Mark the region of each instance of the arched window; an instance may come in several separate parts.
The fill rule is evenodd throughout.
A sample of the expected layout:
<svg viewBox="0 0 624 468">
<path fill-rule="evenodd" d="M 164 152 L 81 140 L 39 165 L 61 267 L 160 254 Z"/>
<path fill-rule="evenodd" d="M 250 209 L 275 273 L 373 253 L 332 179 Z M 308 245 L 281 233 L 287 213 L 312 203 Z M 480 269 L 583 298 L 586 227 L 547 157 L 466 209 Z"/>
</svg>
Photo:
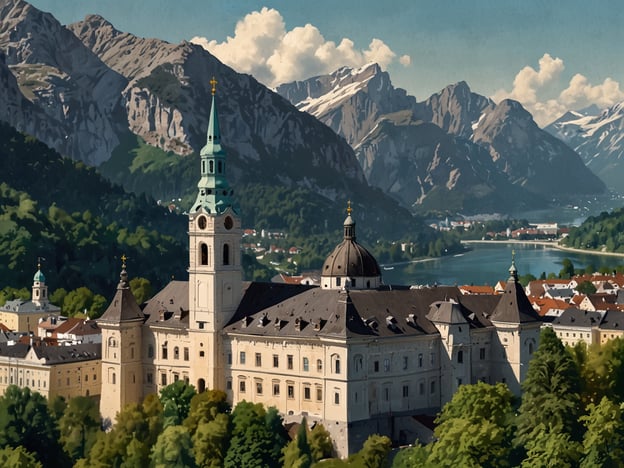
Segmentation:
<svg viewBox="0 0 624 468">
<path fill-rule="evenodd" d="M 309 372 L 309 359 L 306 357 L 304 357 L 303 360 L 303 370 L 307 372 L 308 370 Z"/>
<path fill-rule="evenodd" d="M 223 165 L 222 161 L 218 161 L 217 164 L 217 170 L 220 175 L 223 171 Z"/>
<path fill-rule="evenodd" d="M 230 263 L 230 251 L 229 244 L 224 244 L 223 247 L 223 265 L 229 265 Z"/>
<path fill-rule="evenodd" d="M 200 245 L 200 264 L 203 265 L 208 265 L 208 247 L 206 244 L 202 243 Z"/>
<path fill-rule="evenodd" d="M 333 365 L 334 373 L 339 374 L 341 373 L 341 365 L 340 358 L 337 354 L 333 354 L 331 357 Z"/>
<path fill-rule="evenodd" d="M 322 360 L 321 359 L 317 359 L 317 371 L 320 372 L 321 372 L 323 368 L 322 364 Z"/>
<path fill-rule="evenodd" d="M 202 161 L 202 166 L 201 170 L 202 174 L 205 173 L 206 168 L 205 167 L 205 161 Z"/>
<path fill-rule="evenodd" d="M 210 160 L 212 161 L 209 161 L 209 171 L 210 173 L 214 173 L 214 161 Z"/>
<path fill-rule="evenodd" d="M 179 347 L 175 346 L 177 347 L 174 347 L 174 359 L 179 359 Z"/>
</svg>

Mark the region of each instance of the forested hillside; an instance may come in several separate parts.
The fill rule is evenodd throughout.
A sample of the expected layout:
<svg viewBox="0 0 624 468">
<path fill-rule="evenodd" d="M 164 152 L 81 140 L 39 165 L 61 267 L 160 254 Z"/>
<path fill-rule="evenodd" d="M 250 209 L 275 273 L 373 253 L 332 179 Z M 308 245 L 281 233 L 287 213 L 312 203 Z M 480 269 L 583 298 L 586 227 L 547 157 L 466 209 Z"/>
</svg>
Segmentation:
<svg viewBox="0 0 624 468">
<path fill-rule="evenodd" d="M 588 217 L 579 227 L 572 228 L 568 236 L 562 240 L 562 244 L 569 247 L 583 249 L 601 250 L 602 251 L 624 253 L 624 208 L 614 209 L 611 213 L 604 212 L 597 216 Z"/>
<path fill-rule="evenodd" d="M 172 277 L 181 278 L 186 276 L 184 259 L 186 255 L 185 217 L 170 213 L 147 197 L 129 194 L 119 187 L 112 185 L 83 163 L 66 159 L 33 138 L 18 132 L 4 123 L 0 123 L 0 155 L 3 169 L 0 176 L 0 285 L 19 288 L 31 286 L 38 256 L 45 258 L 42 267 L 51 291 L 60 286 L 71 290 L 85 285 L 94 292 L 110 296 L 118 278 L 122 253 L 128 257 L 128 269 L 132 276 L 147 277 L 157 288 Z"/>
</svg>

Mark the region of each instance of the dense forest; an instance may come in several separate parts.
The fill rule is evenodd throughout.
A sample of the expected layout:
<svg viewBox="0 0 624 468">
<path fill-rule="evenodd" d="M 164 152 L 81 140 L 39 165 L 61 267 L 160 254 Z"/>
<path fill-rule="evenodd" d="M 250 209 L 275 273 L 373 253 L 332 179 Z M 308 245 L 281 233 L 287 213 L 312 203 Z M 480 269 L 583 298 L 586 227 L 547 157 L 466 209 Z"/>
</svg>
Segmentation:
<svg viewBox="0 0 624 468">
<path fill-rule="evenodd" d="M 392 467 L 397 468 L 453 466 L 462 467 L 611 467 L 624 466 L 624 339 L 615 339 L 601 346 L 565 348 L 550 328 L 544 328 L 538 349 L 529 364 L 521 398 L 516 398 L 503 383 L 463 385 L 437 415 L 434 442 L 424 445 L 418 443 L 390 454 L 391 444 L 387 436 L 370 436 L 360 451 L 345 459 L 332 458 L 333 445 L 329 434 L 320 423 L 308 428 L 305 420 L 287 433 L 281 417 L 275 409 L 243 401 L 230 409 L 224 392 L 210 390 L 199 394 L 182 380 L 161 389 L 160 395 L 148 395 L 142 403 L 128 405 L 111 421 L 102 423 L 96 401 L 86 397 L 47 400 L 37 393 L 11 385 L 0 399 L 0 461 L 3 466 L 43 467 L 70 466 L 85 468 L 91 466 L 137 467 L 142 466 L 195 467 L 330 467 Z"/>
<path fill-rule="evenodd" d="M 588 217 L 579 227 L 571 228 L 568 236 L 560 241 L 564 245 L 572 248 L 598 250 L 612 252 L 624 253 L 624 208 L 614 209 L 611 213 L 603 212 L 597 216 Z"/>
</svg>

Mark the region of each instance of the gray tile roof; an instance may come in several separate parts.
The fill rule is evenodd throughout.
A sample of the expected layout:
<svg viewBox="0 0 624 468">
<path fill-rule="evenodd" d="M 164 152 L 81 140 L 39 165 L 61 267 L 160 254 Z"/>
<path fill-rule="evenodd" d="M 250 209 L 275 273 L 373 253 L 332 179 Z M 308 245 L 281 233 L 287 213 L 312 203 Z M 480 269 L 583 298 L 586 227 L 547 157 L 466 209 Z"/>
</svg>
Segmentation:
<svg viewBox="0 0 624 468">
<path fill-rule="evenodd" d="M 392 336 L 434 334 L 439 332 L 427 316 L 434 302 L 453 300 L 461 305 L 460 309 L 464 320 L 474 327 L 482 327 L 492 325 L 487 317 L 498 303 L 500 296 L 463 296 L 457 287 L 440 287 L 416 289 L 387 287 L 375 290 L 354 290 L 348 291 L 326 290 L 318 287 L 269 283 L 252 283 L 246 291 L 237 312 L 225 328 L 226 332 L 265 336 L 319 336 L 348 338 L 362 336 Z"/>
<path fill-rule="evenodd" d="M 507 283 L 504 293 L 500 296 L 500 300 L 493 313 L 490 319 L 494 321 L 510 323 L 518 323 L 541 322 L 542 320 L 538 313 L 534 310 L 525 293 L 523 288 L 517 281 L 510 278 Z"/>
<path fill-rule="evenodd" d="M 563 311 L 561 315 L 553 320 L 553 325 L 584 327 L 590 328 L 599 326 L 602 320 L 604 313 L 583 310 L 576 308 L 570 308 Z"/>
<path fill-rule="evenodd" d="M 123 285 L 120 283 L 114 297 L 110 303 L 109 306 L 101 317 L 97 319 L 98 324 L 103 323 L 118 323 L 124 321 L 144 320 L 144 315 L 127 285 Z"/>
<path fill-rule="evenodd" d="M 188 282 L 184 281 L 171 281 L 159 292 L 148 301 L 143 309 L 143 313 L 146 317 L 146 323 L 149 325 L 162 325 L 177 328 L 188 328 L 189 324 L 189 294 L 188 290 L 189 286 Z"/>
</svg>

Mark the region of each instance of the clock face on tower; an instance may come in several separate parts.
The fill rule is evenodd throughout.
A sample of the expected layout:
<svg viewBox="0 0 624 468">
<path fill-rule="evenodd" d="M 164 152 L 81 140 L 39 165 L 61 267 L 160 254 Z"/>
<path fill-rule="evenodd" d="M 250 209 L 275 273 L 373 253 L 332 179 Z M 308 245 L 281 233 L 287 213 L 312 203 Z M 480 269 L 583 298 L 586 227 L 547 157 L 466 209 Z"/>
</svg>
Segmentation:
<svg viewBox="0 0 624 468">
<path fill-rule="evenodd" d="M 224 221 L 224 227 L 228 230 L 232 229 L 233 225 L 233 221 L 231 217 L 229 216 L 227 216 Z"/>
</svg>

